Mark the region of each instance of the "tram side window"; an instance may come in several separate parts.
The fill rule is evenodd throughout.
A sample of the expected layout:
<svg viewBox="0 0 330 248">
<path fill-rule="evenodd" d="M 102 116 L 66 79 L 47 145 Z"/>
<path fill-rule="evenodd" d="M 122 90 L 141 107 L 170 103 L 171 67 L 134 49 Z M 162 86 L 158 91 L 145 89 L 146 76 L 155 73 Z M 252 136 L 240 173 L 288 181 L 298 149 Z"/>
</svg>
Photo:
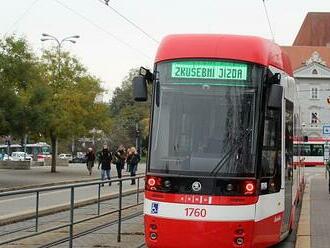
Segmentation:
<svg viewBox="0 0 330 248">
<path fill-rule="evenodd" d="M 272 177 L 276 174 L 281 174 L 276 172 L 280 170 L 281 166 L 281 156 L 280 152 L 281 148 L 281 113 L 279 110 L 275 110 L 267 109 L 265 117 L 263 146 L 261 164 L 261 177 Z"/>
</svg>

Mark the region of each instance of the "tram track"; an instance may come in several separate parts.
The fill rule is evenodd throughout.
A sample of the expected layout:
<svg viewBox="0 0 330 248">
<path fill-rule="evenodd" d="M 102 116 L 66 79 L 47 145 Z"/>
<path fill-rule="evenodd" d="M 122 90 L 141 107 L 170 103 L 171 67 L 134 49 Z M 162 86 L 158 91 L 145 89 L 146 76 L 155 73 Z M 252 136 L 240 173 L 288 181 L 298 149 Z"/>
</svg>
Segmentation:
<svg viewBox="0 0 330 248">
<path fill-rule="evenodd" d="M 73 234 L 73 239 L 76 239 L 83 236 L 93 233 L 93 232 L 101 230 L 107 227 L 114 226 L 112 225 L 118 224 L 119 220 L 117 219 L 118 220 L 111 221 L 111 222 L 99 225 L 87 230 L 85 230 L 74 235 Z M 48 245 L 44 245 L 38 247 L 40 248 L 47 248 L 52 247 L 65 243 L 69 241 L 69 237 L 66 237 L 47 244 Z M 139 216 L 143 214 L 143 211 L 141 210 L 123 217 L 121 221 L 125 221 Z M 143 247 L 144 246 L 144 242 L 141 246 L 137 246 L 139 247 Z"/>
</svg>

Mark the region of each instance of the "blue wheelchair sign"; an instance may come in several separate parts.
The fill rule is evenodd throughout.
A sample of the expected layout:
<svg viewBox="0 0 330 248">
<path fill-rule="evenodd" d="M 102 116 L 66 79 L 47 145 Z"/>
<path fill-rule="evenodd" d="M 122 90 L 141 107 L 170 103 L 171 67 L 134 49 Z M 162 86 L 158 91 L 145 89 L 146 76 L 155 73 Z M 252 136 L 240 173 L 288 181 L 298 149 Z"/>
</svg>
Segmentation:
<svg viewBox="0 0 330 248">
<path fill-rule="evenodd" d="M 157 203 L 152 202 L 151 209 L 151 214 L 158 214 L 159 204 Z"/>
</svg>

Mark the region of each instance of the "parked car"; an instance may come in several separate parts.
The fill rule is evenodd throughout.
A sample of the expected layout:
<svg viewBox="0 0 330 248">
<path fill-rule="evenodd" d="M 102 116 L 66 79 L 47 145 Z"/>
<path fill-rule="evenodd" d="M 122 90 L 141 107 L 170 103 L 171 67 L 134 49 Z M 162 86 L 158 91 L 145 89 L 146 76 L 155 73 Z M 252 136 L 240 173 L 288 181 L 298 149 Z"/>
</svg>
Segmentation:
<svg viewBox="0 0 330 248">
<path fill-rule="evenodd" d="M 88 160 L 84 157 L 73 157 L 73 159 L 68 161 L 70 162 L 68 163 L 86 163 L 87 161 Z"/>
<path fill-rule="evenodd" d="M 59 154 L 59 158 L 62 159 L 72 160 L 72 155 L 70 154 Z"/>
<path fill-rule="evenodd" d="M 31 161 L 32 159 L 32 157 L 26 153 L 24 152 L 12 152 L 11 156 L 11 160 L 16 161 L 24 161 L 26 160 Z"/>
<path fill-rule="evenodd" d="M 8 154 L 2 154 L 1 157 L 0 161 L 1 160 L 12 160 L 12 157 L 7 155 Z"/>
</svg>

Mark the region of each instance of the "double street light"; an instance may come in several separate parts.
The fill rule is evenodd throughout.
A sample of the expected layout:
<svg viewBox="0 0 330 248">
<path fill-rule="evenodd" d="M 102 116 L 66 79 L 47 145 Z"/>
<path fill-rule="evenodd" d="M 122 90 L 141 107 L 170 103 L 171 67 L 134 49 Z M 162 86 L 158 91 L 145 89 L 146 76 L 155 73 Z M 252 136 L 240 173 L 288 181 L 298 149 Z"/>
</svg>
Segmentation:
<svg viewBox="0 0 330 248">
<path fill-rule="evenodd" d="M 48 34 L 44 33 L 41 35 L 45 38 L 41 38 L 41 40 L 42 42 L 47 41 L 54 41 L 57 43 L 58 63 L 58 81 L 60 80 L 61 68 L 61 49 L 64 42 L 70 42 L 74 44 L 77 41 L 74 39 L 78 39 L 80 37 L 79 35 L 75 35 L 66 37 L 61 40 L 57 39 L 55 36 Z M 57 137 L 55 143 L 55 148 L 53 151 L 52 164 L 52 172 L 55 172 L 55 167 L 53 167 L 56 163 L 56 158 L 58 153 L 57 150 Z M 55 93 L 53 96 L 53 100 L 56 95 L 57 87 L 55 87 Z M 54 111 L 56 107 L 56 106 L 54 103 Z"/>
<path fill-rule="evenodd" d="M 46 33 L 42 33 L 42 36 L 46 38 L 42 38 L 41 41 L 55 41 L 57 44 L 58 62 L 58 74 L 60 74 L 61 60 L 61 49 L 64 42 L 70 42 L 74 44 L 76 43 L 76 39 L 80 38 L 80 36 L 79 35 L 75 35 L 66 37 L 61 40 L 58 39 L 54 36 Z"/>
</svg>

